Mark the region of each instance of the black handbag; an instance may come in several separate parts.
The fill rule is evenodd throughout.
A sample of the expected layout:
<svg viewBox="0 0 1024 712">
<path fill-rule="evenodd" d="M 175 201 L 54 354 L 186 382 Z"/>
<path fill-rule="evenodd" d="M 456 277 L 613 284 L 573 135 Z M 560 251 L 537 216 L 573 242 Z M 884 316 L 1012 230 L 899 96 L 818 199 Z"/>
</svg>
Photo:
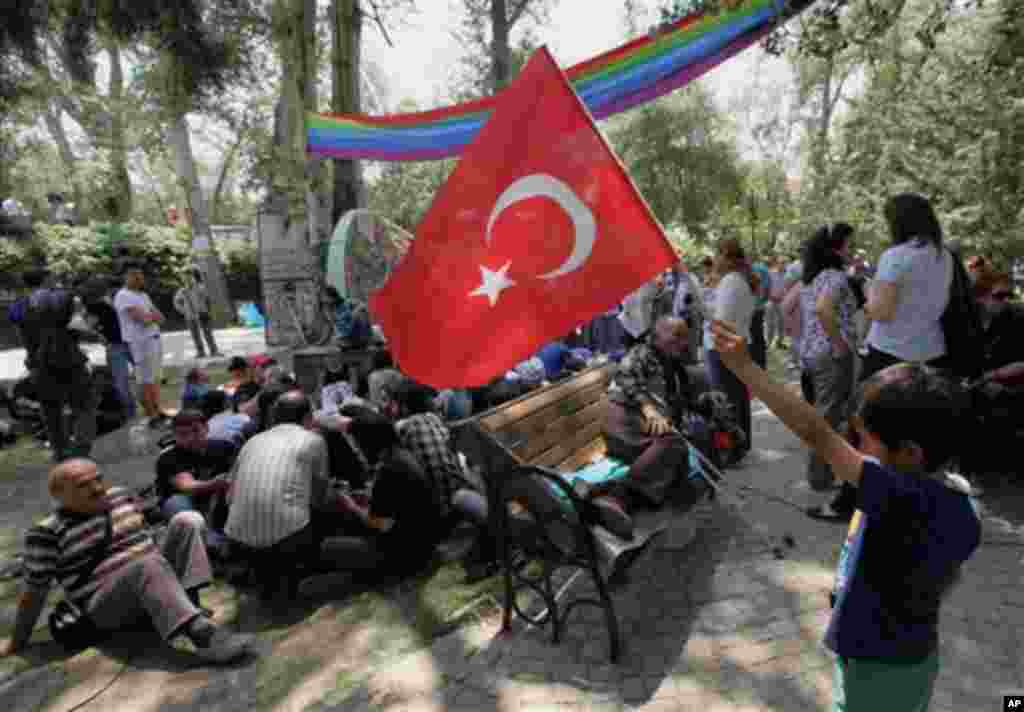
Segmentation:
<svg viewBox="0 0 1024 712">
<path fill-rule="evenodd" d="M 99 631 L 85 612 L 79 607 L 65 598 L 57 603 L 48 620 L 51 637 L 67 650 L 79 650 L 90 646 L 99 639 Z M 105 533 L 103 541 L 84 568 L 80 572 L 74 583 L 70 588 L 74 589 L 83 584 L 92 574 L 98 565 L 105 557 L 113 537 L 112 517 L 108 510 L 105 517 Z"/>
<path fill-rule="evenodd" d="M 980 312 L 974 295 L 971 281 L 959 257 L 950 251 L 953 264 L 953 274 L 948 305 L 942 315 L 940 321 L 946 344 L 946 358 L 950 369 L 957 377 L 973 380 L 979 377 L 982 371 L 982 344 L 984 335 L 981 323 Z"/>
</svg>

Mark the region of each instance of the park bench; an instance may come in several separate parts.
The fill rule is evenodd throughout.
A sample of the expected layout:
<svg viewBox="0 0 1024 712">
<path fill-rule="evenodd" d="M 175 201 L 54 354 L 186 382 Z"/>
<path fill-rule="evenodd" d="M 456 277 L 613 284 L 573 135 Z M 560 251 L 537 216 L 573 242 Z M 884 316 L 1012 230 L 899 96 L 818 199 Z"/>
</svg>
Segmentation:
<svg viewBox="0 0 1024 712">
<path fill-rule="evenodd" d="M 563 381 L 549 385 L 451 426 L 456 448 L 465 456 L 470 468 L 483 482 L 489 503 L 490 526 L 501 543 L 506 593 L 503 626 L 509 628 L 513 613 L 537 626 L 552 625 L 552 640 L 558 644 L 571 611 L 578 605 L 596 606 L 604 611 L 613 662 L 620 654 L 620 634 L 609 585 L 618 583 L 612 573 L 624 571 L 637 555 L 659 538 L 674 549 L 686 546 L 696 533 L 697 518 L 688 514 L 699 502 L 669 502 L 662 510 L 639 513 L 635 518 L 634 540 L 623 541 L 594 522 L 572 484 L 571 474 L 606 457 L 606 445 L 602 433 L 608 386 L 615 371 L 615 364 L 608 363 L 587 369 Z M 597 591 L 597 597 L 576 597 L 560 609 L 553 580 L 555 572 L 566 567 L 588 573 Z M 510 566 L 513 541 L 532 559 L 540 561 L 542 572 Z M 531 616 L 517 600 L 516 591 L 530 589 L 543 601 L 544 611 Z M 695 368 L 690 374 L 696 388 L 703 389 L 704 378 Z M 515 536 L 507 535 L 515 527 Z"/>
</svg>

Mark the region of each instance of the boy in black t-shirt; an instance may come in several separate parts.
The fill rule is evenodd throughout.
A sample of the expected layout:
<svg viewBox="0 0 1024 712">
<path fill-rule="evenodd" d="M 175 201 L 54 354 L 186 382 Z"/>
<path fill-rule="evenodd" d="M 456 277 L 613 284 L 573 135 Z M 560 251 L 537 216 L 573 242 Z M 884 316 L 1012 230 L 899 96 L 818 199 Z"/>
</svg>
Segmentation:
<svg viewBox="0 0 1024 712">
<path fill-rule="evenodd" d="M 938 672 L 938 622 L 941 603 L 980 542 L 980 522 L 965 479 L 941 471 L 959 451 L 963 426 L 958 415 L 967 411 L 954 385 L 924 365 L 898 364 L 883 370 L 863 383 L 859 411 L 851 420 L 859 441 L 857 450 L 810 406 L 751 363 L 744 341 L 731 326 L 717 320 L 712 326 L 717 351 L 728 368 L 790 428 L 826 461 L 838 478 L 857 486 L 857 505 L 837 567 L 832 617 L 825 635 L 825 645 L 835 653 L 834 711 L 889 710 L 896 712 L 922 712 L 928 708 Z"/>
</svg>

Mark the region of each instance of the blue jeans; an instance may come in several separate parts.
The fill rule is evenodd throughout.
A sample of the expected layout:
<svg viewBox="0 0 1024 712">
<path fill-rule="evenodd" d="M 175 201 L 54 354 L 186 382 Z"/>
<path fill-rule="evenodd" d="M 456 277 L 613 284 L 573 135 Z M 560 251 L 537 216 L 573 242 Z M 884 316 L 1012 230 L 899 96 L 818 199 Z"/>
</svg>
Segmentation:
<svg viewBox="0 0 1024 712">
<path fill-rule="evenodd" d="M 196 507 L 191 496 L 183 494 L 176 494 L 166 499 L 161 505 L 161 512 L 168 521 L 180 512 L 191 511 L 196 511 L 203 515 Z M 208 523 L 204 530 L 204 539 L 208 549 L 219 549 L 227 542 L 227 538 L 222 532 L 216 531 Z"/>
<path fill-rule="evenodd" d="M 106 349 L 107 362 L 111 372 L 113 387 L 117 394 L 126 417 L 130 419 L 136 416 L 136 403 L 129 384 L 129 366 L 132 361 L 130 349 L 127 344 L 109 344 Z"/>
</svg>

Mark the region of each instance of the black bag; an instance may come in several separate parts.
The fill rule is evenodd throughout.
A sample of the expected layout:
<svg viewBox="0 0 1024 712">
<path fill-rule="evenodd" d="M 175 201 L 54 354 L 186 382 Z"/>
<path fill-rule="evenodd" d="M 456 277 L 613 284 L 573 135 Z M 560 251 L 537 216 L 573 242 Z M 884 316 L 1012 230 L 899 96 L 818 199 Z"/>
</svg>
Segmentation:
<svg viewBox="0 0 1024 712">
<path fill-rule="evenodd" d="M 78 650 L 88 647 L 99 639 L 99 631 L 83 610 L 66 599 L 58 602 L 51 614 L 48 621 L 51 637 L 67 650 Z M 88 578 L 106 555 L 113 536 L 112 518 L 109 510 L 106 514 L 104 539 L 91 559 L 81 571 L 71 588 L 76 588 Z"/>
<path fill-rule="evenodd" d="M 959 257 L 950 251 L 953 264 L 953 276 L 951 285 L 949 302 L 940 320 L 946 344 L 946 359 L 953 374 L 958 377 L 973 380 L 978 378 L 982 372 L 982 346 L 984 333 L 982 328 L 979 308 L 973 293 L 973 285 Z"/>
</svg>

